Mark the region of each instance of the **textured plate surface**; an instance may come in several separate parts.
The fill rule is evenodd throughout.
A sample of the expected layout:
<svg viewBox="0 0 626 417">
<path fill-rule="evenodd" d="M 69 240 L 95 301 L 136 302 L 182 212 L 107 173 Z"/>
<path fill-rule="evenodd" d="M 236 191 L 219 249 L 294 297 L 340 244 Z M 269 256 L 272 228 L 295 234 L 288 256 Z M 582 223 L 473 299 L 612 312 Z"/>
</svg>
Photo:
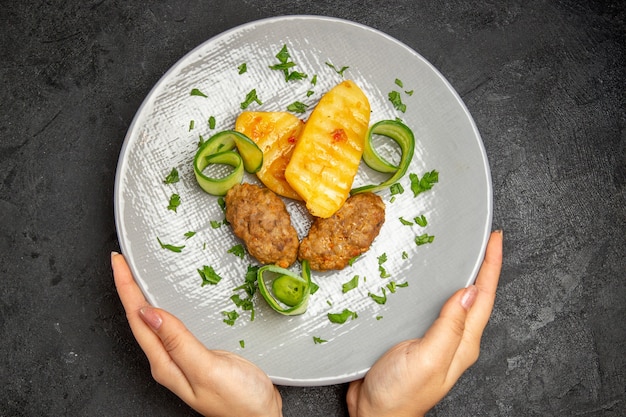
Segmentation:
<svg viewBox="0 0 626 417">
<path fill-rule="evenodd" d="M 116 224 L 122 250 L 150 303 L 176 314 L 207 347 L 234 351 L 258 365 L 279 385 L 322 385 L 346 382 L 362 377 L 381 354 L 402 340 L 421 336 L 434 320 L 444 301 L 456 290 L 474 281 L 491 228 L 492 198 L 490 171 L 481 138 L 463 102 L 441 74 L 419 54 L 386 34 L 358 24 L 332 18 L 305 16 L 288 16 L 252 22 L 214 37 L 188 53 L 163 76 L 142 104 L 128 132 L 119 160 L 115 189 Z M 380 193 L 387 205 L 386 222 L 368 253 L 343 271 L 312 274 L 320 289 L 311 298 L 306 314 L 287 318 L 272 311 L 257 294 L 255 320 L 232 304 L 233 289 L 242 284 L 248 266 L 256 262 L 247 256 L 242 259 L 227 251 L 239 242 L 228 227 L 211 228 L 210 221 L 221 221 L 224 215 L 215 198 L 201 191 L 195 181 L 191 163 L 201 135 L 205 138 L 221 130 L 231 129 L 247 93 L 255 88 L 262 105 L 253 102 L 247 110 L 280 111 L 296 100 L 307 104 L 310 112 L 323 93 L 343 79 L 327 62 L 339 69 L 348 65 L 342 76 L 355 81 L 364 91 L 372 104 L 371 122 L 399 117 L 415 131 L 416 149 L 409 173 L 439 172 L 439 182 L 429 191 L 413 198 L 408 174 L 400 181 L 406 191 L 393 199 L 388 191 Z M 308 79 L 286 82 L 281 72 L 269 69 L 283 45 L 287 46 L 296 70 L 308 74 Z M 287 202 L 299 234 L 305 234 L 311 220 L 299 203 Z M 202 285 L 197 269 L 211 265 L 222 278 L 218 285 Z M 362 167 L 353 186 L 385 180 L 385 176 Z M 326 315 L 348 308 L 359 316 L 341 325 L 331 323 Z M 391 282 L 409 285 L 390 292 L 384 305 L 376 303 L 368 294 L 383 295 L 382 288 Z M 391 91 L 399 92 L 407 112 L 398 112 L 387 97 Z M 398 218 L 410 219 L 425 215 L 427 227 L 403 225 Z M 223 311 L 237 310 L 241 316 L 232 327 L 224 323 Z M 178 168 L 180 181 L 171 185 L 163 183 L 171 168 Z M 341 286 L 359 274 L 359 287 L 344 294 Z M 179 254 L 160 248 L 157 237 L 164 243 L 185 246 Z M 182 201 L 176 212 L 167 208 L 170 196 L 176 192 Z M 436 237 L 432 243 L 418 246 L 414 238 L 425 233 Z M 390 277 L 380 278 L 379 264 L 381 255 L 387 255 L 382 265 Z M 382 152 L 396 159 L 394 146 L 384 146 Z M 217 126 L 212 131 L 206 121 L 214 115 Z M 200 89 L 207 97 L 190 95 L 192 89 Z M 239 75 L 238 66 L 246 62 L 248 71 Z M 189 230 L 197 233 L 189 239 L 184 236 Z M 396 78 L 404 83 L 401 89 L 395 82 Z M 314 344 L 314 337 L 327 342 Z M 255 182 L 249 175 L 244 181 Z M 316 85 L 310 82 L 317 75 Z"/>
</svg>

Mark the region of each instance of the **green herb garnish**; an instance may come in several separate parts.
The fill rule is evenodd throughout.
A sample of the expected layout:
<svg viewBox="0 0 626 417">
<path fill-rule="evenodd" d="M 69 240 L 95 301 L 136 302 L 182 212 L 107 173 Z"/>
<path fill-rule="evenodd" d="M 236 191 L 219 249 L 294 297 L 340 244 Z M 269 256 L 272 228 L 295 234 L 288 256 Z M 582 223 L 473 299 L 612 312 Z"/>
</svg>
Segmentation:
<svg viewBox="0 0 626 417">
<path fill-rule="evenodd" d="M 416 237 L 415 240 L 416 245 L 420 246 L 425 244 L 429 244 L 433 242 L 435 237 L 435 236 L 430 235 L 426 234 L 422 234 L 422 235 Z"/>
<path fill-rule="evenodd" d="M 404 190 L 403 186 L 399 183 L 395 183 L 390 186 L 390 191 L 391 195 L 403 194 Z"/>
<path fill-rule="evenodd" d="M 422 227 L 425 227 L 428 223 L 426 217 L 423 215 L 422 215 L 414 218 L 415 223 Z"/>
<path fill-rule="evenodd" d="M 241 348 L 245 348 L 245 341 L 243 340 L 241 340 L 240 339 L 239 344 Z"/>
<path fill-rule="evenodd" d="M 431 189 L 438 181 L 438 171 L 433 170 L 424 174 L 421 179 L 415 173 L 410 173 L 409 176 L 411 183 L 411 189 L 415 197 L 420 194 Z"/>
<path fill-rule="evenodd" d="M 348 309 L 344 309 L 341 313 L 329 313 L 327 314 L 328 318 L 332 323 L 341 324 L 345 323 L 348 319 L 352 320 L 357 318 L 358 317 L 357 313 L 352 311 Z"/>
<path fill-rule="evenodd" d="M 323 339 L 322 339 L 319 337 L 313 336 L 313 340 L 315 344 L 320 344 L 325 343 L 328 341 Z"/>
<path fill-rule="evenodd" d="M 399 221 L 404 225 L 408 226 L 412 226 L 414 224 L 410 221 L 406 220 L 402 217 L 399 217 Z"/>
<path fill-rule="evenodd" d="M 246 96 L 245 100 L 242 102 L 240 106 L 242 110 L 247 108 L 248 106 L 254 102 L 258 103 L 257 104 L 261 105 L 263 104 L 257 96 L 257 94 L 256 89 L 252 89 Z"/>
<path fill-rule="evenodd" d="M 221 281 L 222 277 L 217 274 L 213 267 L 205 265 L 201 269 L 197 269 L 198 272 L 202 279 L 202 283 L 201 286 L 203 287 L 206 285 L 216 285 Z"/>
<path fill-rule="evenodd" d="M 235 310 L 233 310 L 229 312 L 227 311 L 223 311 L 222 313 L 225 317 L 223 321 L 225 323 L 231 326 L 232 326 L 236 323 L 235 322 L 239 316 L 238 312 Z"/>
<path fill-rule="evenodd" d="M 210 224 L 211 228 L 216 229 L 221 227 L 223 223 L 222 221 L 212 220 L 211 219 Z"/>
<path fill-rule="evenodd" d="M 295 101 L 294 103 L 290 104 L 287 108 L 287 110 L 292 112 L 299 113 L 304 113 L 306 110 L 308 106 L 305 104 L 299 101 Z"/>
<path fill-rule="evenodd" d="M 191 96 L 195 96 L 208 97 L 208 96 L 199 90 L 200 89 L 195 88 L 193 89 L 192 89 L 190 94 Z"/>
<path fill-rule="evenodd" d="M 243 245 L 241 244 L 237 244 L 229 249 L 227 252 L 227 253 L 231 253 L 238 257 L 243 258 L 245 255 L 245 249 Z"/>
<path fill-rule="evenodd" d="M 342 285 L 342 293 L 345 293 L 353 289 L 357 288 L 359 280 L 359 275 L 355 275 L 351 280 L 347 282 Z"/>
<path fill-rule="evenodd" d="M 385 288 L 381 288 L 382 290 L 382 296 L 377 295 L 370 292 L 368 295 L 371 298 L 377 303 L 382 305 L 386 303 L 387 299 L 386 292 Z"/>
<path fill-rule="evenodd" d="M 395 84 L 401 88 L 403 88 L 403 83 L 400 79 L 396 78 L 394 82 Z"/>
<path fill-rule="evenodd" d="M 175 183 L 179 181 L 179 174 L 177 169 L 176 168 L 172 168 L 172 169 L 169 174 L 168 174 L 164 180 L 164 183 L 167 184 L 171 184 Z"/>
<path fill-rule="evenodd" d="M 238 74 L 240 75 L 245 73 L 246 71 L 247 73 L 247 65 L 246 63 L 242 63 L 242 64 L 238 66 Z"/>
<path fill-rule="evenodd" d="M 389 100 L 393 105 L 395 109 L 402 112 L 406 112 L 406 106 L 402 101 L 400 93 L 396 91 L 391 91 L 388 96 Z"/>
<path fill-rule="evenodd" d="M 164 244 L 157 236 L 157 240 L 160 245 L 162 249 L 165 249 L 173 252 L 180 253 L 185 246 L 184 245 L 180 246 L 176 246 L 169 244 Z"/>
<path fill-rule="evenodd" d="M 344 77 L 344 72 L 350 67 L 348 66 L 344 66 L 339 69 L 329 62 L 325 62 L 325 64 L 331 68 L 337 73 L 343 77 Z"/>
<path fill-rule="evenodd" d="M 184 235 L 186 239 L 188 239 L 192 237 L 197 233 L 193 231 L 189 231 L 184 234 Z"/>
<path fill-rule="evenodd" d="M 175 193 L 170 196 L 169 203 L 167 209 L 172 211 L 177 212 L 177 209 L 180 205 L 180 196 Z"/>
<path fill-rule="evenodd" d="M 208 120 L 209 128 L 211 129 L 215 129 L 216 124 L 216 120 L 214 116 L 210 116 Z"/>
<path fill-rule="evenodd" d="M 195 125 L 195 121 L 194 120 L 190 120 L 189 127 L 189 131 L 193 130 Z"/>
</svg>

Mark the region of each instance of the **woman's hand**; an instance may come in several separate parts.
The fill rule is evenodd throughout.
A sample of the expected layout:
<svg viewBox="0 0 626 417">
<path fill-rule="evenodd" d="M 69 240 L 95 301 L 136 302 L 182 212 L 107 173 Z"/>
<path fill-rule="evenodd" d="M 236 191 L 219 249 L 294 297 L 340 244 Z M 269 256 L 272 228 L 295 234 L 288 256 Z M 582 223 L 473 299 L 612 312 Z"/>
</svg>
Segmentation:
<svg viewBox="0 0 626 417">
<path fill-rule="evenodd" d="M 349 413 L 351 417 L 384 417 L 423 416 L 445 396 L 466 369 L 478 360 L 481 337 L 492 310 L 502 262 L 502 232 L 493 232 L 491 236 L 486 251 L 485 257 L 474 285 L 457 291 L 444 305 L 438 318 L 422 338 L 402 342 L 392 348 L 377 361 L 363 379 L 350 383 L 347 395 Z"/>
<path fill-rule="evenodd" d="M 134 280 L 130 270 L 123 256 L 113 252 L 111 260 L 117 290 L 125 310 L 132 332 L 149 360 L 153 377 L 158 382 L 173 392 L 194 409 L 206 416 L 218 417 L 223 416 L 282 416 L 282 398 L 266 374 L 253 364 L 234 354 L 223 351 L 209 350 L 193 336 L 180 320 L 163 310 L 150 306 Z"/>
</svg>

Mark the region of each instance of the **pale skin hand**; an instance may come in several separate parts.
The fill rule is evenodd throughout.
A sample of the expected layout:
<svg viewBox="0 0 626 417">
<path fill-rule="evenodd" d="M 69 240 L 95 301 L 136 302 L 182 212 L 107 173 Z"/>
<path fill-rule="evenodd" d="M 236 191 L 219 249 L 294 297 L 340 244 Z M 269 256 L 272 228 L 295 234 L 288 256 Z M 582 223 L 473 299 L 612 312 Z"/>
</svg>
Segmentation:
<svg viewBox="0 0 626 417">
<path fill-rule="evenodd" d="M 423 416 L 446 395 L 465 370 L 475 363 L 478 358 L 481 337 L 492 310 L 502 262 L 502 232 L 493 232 L 490 237 L 484 260 L 474 285 L 456 292 L 444 305 L 438 318 L 422 338 L 405 341 L 393 347 L 378 360 L 362 380 L 355 381 L 350 384 L 347 395 L 349 413 L 350 417 L 412 417 Z"/>
<path fill-rule="evenodd" d="M 209 350 L 193 336 L 180 320 L 163 310 L 151 307 L 137 285 L 123 256 L 113 252 L 111 259 L 116 287 L 126 313 L 132 332 L 149 360 L 153 377 L 158 382 L 173 392 L 194 409 L 203 415 L 212 417 L 233 416 L 262 416 L 267 417 L 282 416 L 282 400 L 279 393 L 265 373 L 253 364 L 234 354 L 223 351 Z"/>
</svg>

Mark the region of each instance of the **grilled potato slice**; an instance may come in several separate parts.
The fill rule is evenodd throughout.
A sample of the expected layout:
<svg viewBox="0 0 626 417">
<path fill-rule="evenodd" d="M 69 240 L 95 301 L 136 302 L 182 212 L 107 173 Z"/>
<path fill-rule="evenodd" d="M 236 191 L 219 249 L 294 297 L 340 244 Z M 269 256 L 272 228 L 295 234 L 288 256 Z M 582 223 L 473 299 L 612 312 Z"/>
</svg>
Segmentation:
<svg viewBox="0 0 626 417">
<path fill-rule="evenodd" d="M 315 217 L 327 218 L 333 215 L 347 199 L 362 156 L 370 117 L 370 107 L 369 100 L 360 88 L 352 81 L 346 80 L 334 87 L 323 96 L 311 114 L 297 142 L 285 171 L 286 181 L 304 200 L 310 213 Z"/>
<path fill-rule="evenodd" d="M 267 187 L 278 195 L 298 200 L 303 200 L 300 196 L 288 183 L 285 178 L 285 169 L 291 157 L 297 141 L 304 126 L 304 122 L 294 115 L 286 112 L 251 112 L 247 111 L 241 113 L 236 120 L 235 130 L 244 134 L 257 144 L 263 153 L 263 165 L 256 174 L 260 181 Z"/>
</svg>

